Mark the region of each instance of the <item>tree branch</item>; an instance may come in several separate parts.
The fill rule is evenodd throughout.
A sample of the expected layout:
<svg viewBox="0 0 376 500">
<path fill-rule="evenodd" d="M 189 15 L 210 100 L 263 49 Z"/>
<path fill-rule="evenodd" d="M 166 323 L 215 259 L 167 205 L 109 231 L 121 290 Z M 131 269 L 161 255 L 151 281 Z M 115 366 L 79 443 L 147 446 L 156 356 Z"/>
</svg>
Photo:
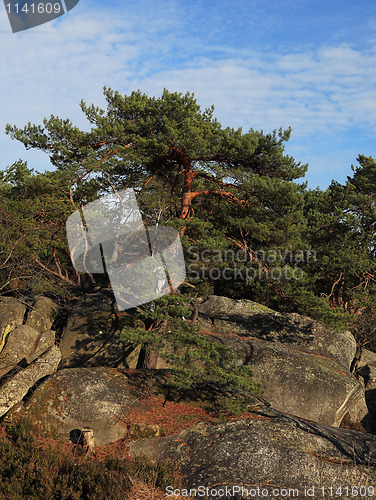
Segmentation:
<svg viewBox="0 0 376 500">
<path fill-rule="evenodd" d="M 52 270 L 48 268 L 43 264 L 36 258 L 35 257 L 35 262 L 39 265 L 46 271 L 49 273 L 65 282 L 74 287 L 78 287 L 78 283 L 76 283 L 72 280 L 70 279 L 66 276 L 62 275 L 61 270 L 59 265 L 58 270 L 58 272 Z"/>
</svg>

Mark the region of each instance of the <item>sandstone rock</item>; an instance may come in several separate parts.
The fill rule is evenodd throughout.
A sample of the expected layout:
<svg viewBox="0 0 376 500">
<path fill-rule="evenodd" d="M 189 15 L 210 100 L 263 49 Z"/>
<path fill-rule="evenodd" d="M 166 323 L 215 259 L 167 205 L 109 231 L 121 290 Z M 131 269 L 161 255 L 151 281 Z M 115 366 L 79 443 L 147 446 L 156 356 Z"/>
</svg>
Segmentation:
<svg viewBox="0 0 376 500">
<path fill-rule="evenodd" d="M 60 351 L 57 346 L 52 346 L 50 349 L 24 369 L 22 369 L 3 384 L 0 388 L 0 416 L 1 416 L 8 412 L 16 403 L 20 402 L 34 384 L 42 378 L 55 372 L 60 361 L 61 357 Z"/>
<path fill-rule="evenodd" d="M 0 297 L 0 353 L 3 349 L 6 341 L 7 336 L 11 330 L 18 326 L 23 324 L 24 318 L 26 311 L 26 306 L 19 301 L 15 298 L 11 297 Z"/>
<path fill-rule="evenodd" d="M 36 343 L 34 348 L 26 359 L 28 363 L 30 363 L 42 354 L 48 349 L 55 343 L 55 331 L 51 330 L 44 330 L 39 336 Z"/>
<path fill-rule="evenodd" d="M 253 370 L 253 379 L 260 384 L 264 390 L 263 397 L 279 410 L 328 425 L 339 426 L 345 417 L 347 424 L 370 429 L 370 419 L 364 392 L 364 383 L 348 371 L 356 352 L 356 341 L 350 333 L 331 330 L 310 318 L 294 314 L 280 314 L 250 301 L 229 299 L 225 297 L 210 296 L 199 305 L 198 321 L 200 329 L 211 341 L 226 344 L 236 355 L 238 365 L 250 365 Z M 160 355 L 155 367 L 165 369 L 170 367 Z M 168 346 L 163 350 L 168 352 Z"/>
<path fill-rule="evenodd" d="M 294 349 L 289 349 L 282 345 L 268 343 L 264 341 L 256 340 L 252 342 L 253 350 L 252 356 L 248 363 L 253 369 L 254 380 L 261 383 L 264 390 L 264 396 L 276 409 L 331 426 L 339 426 L 347 413 L 350 420 L 355 423 L 360 423 L 366 416 L 368 412 L 364 395 L 364 386 L 347 370 L 327 357 L 310 354 Z"/>
<path fill-rule="evenodd" d="M 133 317 L 127 313 L 118 314 L 112 294 L 100 293 L 88 295 L 78 301 L 69 315 L 67 324 L 63 331 L 60 343 L 60 347 L 62 354 L 61 368 L 107 366 L 129 368 L 135 368 L 137 364 L 138 352 L 136 356 L 132 346 L 124 344 L 119 338 L 117 332 L 127 321 L 134 322 Z"/>
<path fill-rule="evenodd" d="M 183 477 L 183 487 L 188 488 L 209 487 L 217 490 L 222 487 L 243 487 L 251 492 L 241 497 L 238 489 L 238 495 L 231 498 L 278 497 L 284 496 L 305 497 L 304 487 L 315 488 L 314 498 L 322 498 L 322 486 L 329 499 L 329 487 L 345 487 L 350 485 L 356 488 L 373 485 L 376 479 L 374 466 L 376 459 L 376 441 L 373 435 L 342 429 L 332 429 L 276 414 L 271 411 L 251 418 L 219 424 L 199 424 L 176 435 L 162 438 L 142 439 L 130 444 L 130 452 L 133 457 L 148 456 L 156 461 L 169 460 L 180 466 Z M 209 493 L 201 497 L 210 500 L 219 496 Z M 288 488 L 298 490 L 298 494 L 286 493 Z M 255 492 L 258 487 L 265 492 L 259 495 Z M 352 498 L 344 493 L 342 498 Z M 282 487 L 285 493 L 280 494 Z"/>
<path fill-rule="evenodd" d="M 346 424 L 371 429 L 370 417 L 366 402 L 363 383 L 348 370 L 356 351 L 355 341 L 351 334 L 328 329 L 312 319 L 295 314 L 282 314 L 274 312 L 250 301 L 234 300 L 224 297 L 210 296 L 200 304 L 198 320 L 201 332 L 212 342 L 220 342 L 228 346 L 236 355 L 238 365 L 251 365 L 254 379 L 264 390 L 263 397 L 279 410 L 328 425 L 340 426 L 346 416 Z M 156 369 L 168 369 L 172 366 L 164 360 L 163 355 L 171 352 L 171 346 L 166 345 L 160 353 L 155 366 Z"/>
<path fill-rule="evenodd" d="M 25 324 L 33 328 L 41 333 L 47 330 L 50 330 L 58 312 L 58 306 L 51 299 L 41 296 L 36 297 L 32 308 L 29 310 Z"/>
<path fill-rule="evenodd" d="M 376 366 L 376 352 L 366 349 L 362 349 L 361 355 L 358 364 L 358 368 L 360 368 L 366 365 L 372 365 Z"/>
<path fill-rule="evenodd" d="M 201 331 L 209 333 L 227 333 L 250 338 L 256 338 L 291 345 L 295 348 L 308 353 L 329 357 L 349 369 L 356 353 L 356 341 L 350 332 L 333 330 L 310 318 L 293 313 L 278 313 L 251 301 L 230 299 L 225 297 L 209 296 L 199 305 L 199 315 L 198 320 Z"/>
<path fill-rule="evenodd" d="M 211 295 L 205 298 L 200 304 L 199 311 L 209 317 L 214 317 L 220 315 L 225 315 L 229 316 L 234 315 L 238 315 L 242 317 L 252 314 L 261 313 L 275 313 L 274 311 L 266 306 L 257 303 L 250 300 L 243 299 L 237 300 L 222 296 Z"/>
<path fill-rule="evenodd" d="M 101 367 L 92 368 L 76 368 L 60 370 L 40 385 L 25 406 L 20 411 L 37 423 L 42 432 L 68 441 L 74 431 L 81 430 L 85 427 L 91 427 L 93 431 L 95 442 L 100 445 L 105 445 L 127 435 L 127 406 L 133 407 L 137 401 L 137 397 L 132 392 L 132 385 L 124 374 L 114 369 Z"/>
<path fill-rule="evenodd" d="M 256 339 L 248 340 L 242 337 L 225 335 L 207 336 L 215 342 L 222 342 L 236 352 L 239 364 L 246 364 L 252 367 L 253 379 L 263 387 L 263 397 L 278 410 L 290 413 L 297 416 L 319 422 L 325 425 L 339 426 L 346 414 L 349 422 L 368 425 L 366 417 L 368 413 L 364 392 L 364 385 L 352 374 L 342 366 L 326 356 L 311 354 L 294 348 L 293 345 Z"/>
<path fill-rule="evenodd" d="M 0 377 L 4 375 L 18 364 L 23 359 L 29 364 L 54 344 L 55 340 L 55 332 L 48 330 L 41 333 L 27 325 L 21 325 L 12 330 L 8 335 L 4 349 L 0 354 Z"/>
</svg>

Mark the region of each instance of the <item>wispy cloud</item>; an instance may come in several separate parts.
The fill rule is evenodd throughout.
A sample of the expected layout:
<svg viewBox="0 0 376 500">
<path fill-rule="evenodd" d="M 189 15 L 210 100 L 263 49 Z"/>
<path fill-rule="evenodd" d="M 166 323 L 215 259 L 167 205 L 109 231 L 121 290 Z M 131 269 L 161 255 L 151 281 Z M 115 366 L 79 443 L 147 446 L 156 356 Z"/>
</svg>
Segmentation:
<svg viewBox="0 0 376 500">
<path fill-rule="evenodd" d="M 135 78 L 134 83 L 149 91 L 160 90 L 165 87 L 182 91 L 187 89 L 195 91 L 201 102 L 214 102 L 220 115 L 235 124 L 267 129 L 290 125 L 297 128 L 297 134 L 306 135 L 319 132 L 330 133 L 356 122 L 359 127 L 368 127 L 375 123 L 376 93 L 376 74 L 369 70 L 376 65 L 376 52 L 363 53 L 358 52 L 347 46 L 321 48 L 315 52 L 278 55 L 255 54 L 251 59 L 229 59 L 218 61 L 201 61 L 196 65 L 191 63 L 190 67 L 157 72 L 151 77 L 143 80 Z"/>
<path fill-rule="evenodd" d="M 102 90 L 104 84 L 125 94 L 138 88 L 149 94 L 160 95 L 165 86 L 171 91 L 194 92 L 202 108 L 215 104 L 217 118 L 225 125 L 269 131 L 275 128 L 292 126 L 295 145 L 292 150 L 306 155 L 297 159 L 310 162 L 319 173 L 318 157 L 325 162 L 316 149 L 320 144 L 325 150 L 325 138 L 345 136 L 351 130 L 367 136 L 374 133 L 376 105 L 376 45 L 364 51 L 344 43 L 311 47 L 296 47 L 291 52 L 236 49 L 230 46 L 225 47 L 220 40 L 217 46 L 213 39 L 205 46 L 203 37 L 191 38 L 174 2 L 166 3 L 164 10 L 158 9 L 157 3 L 147 2 L 155 8 L 142 17 L 131 11 L 102 8 L 84 9 L 80 4 L 68 14 L 57 21 L 17 35 L 8 35 L 9 27 L 5 11 L 0 9 L 0 37 L 7 44 L 0 57 L 3 77 L 0 82 L 0 142 L 5 163 L 0 168 L 22 156 L 26 157 L 21 148 L 2 133 L 7 122 L 22 126 L 29 121 L 39 123 L 51 114 L 71 118 L 78 126 L 89 127 L 78 106 L 82 98 L 88 103 L 105 106 Z M 333 164 L 333 155 L 326 151 L 333 170 L 340 169 L 339 161 L 344 161 L 343 151 L 338 156 L 338 162 Z M 361 147 L 361 142 L 355 140 L 354 147 Z"/>
</svg>

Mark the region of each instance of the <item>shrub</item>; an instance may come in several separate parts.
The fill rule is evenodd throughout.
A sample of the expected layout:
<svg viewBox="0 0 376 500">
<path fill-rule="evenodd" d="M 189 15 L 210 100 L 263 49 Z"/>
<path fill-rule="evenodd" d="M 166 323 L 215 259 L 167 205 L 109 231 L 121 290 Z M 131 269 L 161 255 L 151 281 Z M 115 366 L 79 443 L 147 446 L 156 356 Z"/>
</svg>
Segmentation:
<svg viewBox="0 0 376 500">
<path fill-rule="evenodd" d="M 156 465 L 145 459 L 127 460 L 108 457 L 102 461 L 94 457 L 77 456 L 62 450 L 57 443 L 45 446 L 37 441 L 32 424 L 27 420 L 21 420 L 13 425 L 8 425 L 6 435 L 0 437 L 0 498 L 10 500 L 36 499 L 55 500 L 126 500 L 132 498 L 133 481 L 145 483 L 149 487 L 157 487 L 165 489 L 167 485 L 177 485 L 179 481 L 176 469 L 166 464 Z"/>
<path fill-rule="evenodd" d="M 165 374 L 164 387 L 167 397 L 177 400 L 185 398 L 208 401 L 217 413 L 223 412 L 238 413 L 245 411 L 254 400 L 254 396 L 260 392 L 260 386 L 252 378 L 251 367 L 237 364 L 236 354 L 229 348 L 221 343 L 211 340 L 205 335 L 199 332 L 193 321 L 186 321 L 182 319 L 192 316 L 192 311 L 187 305 L 187 297 L 175 295 L 166 295 L 155 302 L 153 308 L 139 309 L 137 315 L 142 321 L 144 328 L 133 328 L 125 327 L 119 337 L 128 344 L 134 347 L 141 345 L 143 350 L 149 353 L 154 353 L 164 359 L 170 368 Z M 153 368 L 147 365 L 142 368 Z"/>
</svg>

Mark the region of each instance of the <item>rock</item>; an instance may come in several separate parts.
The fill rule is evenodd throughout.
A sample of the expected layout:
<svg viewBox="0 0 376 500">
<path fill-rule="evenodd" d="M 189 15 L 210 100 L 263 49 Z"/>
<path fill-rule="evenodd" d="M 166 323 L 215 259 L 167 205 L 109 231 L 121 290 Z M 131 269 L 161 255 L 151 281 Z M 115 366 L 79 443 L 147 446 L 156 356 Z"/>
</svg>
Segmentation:
<svg viewBox="0 0 376 500">
<path fill-rule="evenodd" d="M 198 320 L 201 331 L 209 333 L 227 333 L 250 338 L 255 338 L 291 345 L 295 348 L 308 353 L 328 357 L 338 362 L 349 370 L 356 353 L 356 341 L 350 332 L 333 330 L 310 318 L 293 313 L 278 313 L 251 301 L 230 299 L 225 297 L 210 296 L 200 304 Z"/>
<path fill-rule="evenodd" d="M 16 403 L 20 402 L 34 384 L 42 378 L 55 372 L 62 356 L 59 349 L 57 346 L 53 346 L 24 369 L 22 369 L 3 384 L 0 388 L 0 416 L 1 416 L 8 412 Z"/>
<path fill-rule="evenodd" d="M 100 445 L 105 445 L 125 436 L 128 431 L 127 406 L 134 407 L 138 397 L 132 393 L 132 386 L 125 374 L 111 368 L 99 367 L 83 368 L 61 369 L 37 388 L 28 402 L 20 411 L 24 415 L 31 418 L 45 435 L 57 437 L 68 441 L 76 429 L 77 433 L 85 427 L 92 427 L 95 442 Z"/>
<path fill-rule="evenodd" d="M 263 390 L 263 397 L 277 409 L 304 418 L 319 422 L 325 425 L 340 426 L 345 421 L 346 425 L 371 430 L 371 422 L 364 392 L 364 384 L 349 369 L 356 352 L 355 339 L 347 332 L 339 332 L 328 329 L 312 319 L 295 314 L 279 314 L 250 301 L 234 300 L 224 297 L 210 296 L 199 305 L 198 323 L 200 330 L 209 340 L 227 345 L 236 355 L 238 365 L 248 365 L 252 367 L 253 379 L 260 384 Z M 173 346 L 166 344 L 160 352 L 154 368 L 163 370 L 171 368 L 171 364 L 165 361 L 164 356 L 170 354 Z"/>
<path fill-rule="evenodd" d="M 366 349 L 363 348 L 360 357 L 360 359 L 357 366 L 360 368 L 367 365 L 372 365 L 376 366 L 376 353 L 370 350 Z"/>
<path fill-rule="evenodd" d="M 135 321 L 129 313 L 118 313 L 115 307 L 112 294 L 100 293 L 88 295 L 78 301 L 69 315 L 67 324 L 63 331 L 60 343 L 60 347 L 62 354 L 61 368 L 88 367 L 102 366 L 130 368 L 136 368 L 139 353 L 135 355 L 133 346 L 124 344 L 119 338 L 117 332 L 129 319 L 130 324 Z"/>
<path fill-rule="evenodd" d="M 199 309 L 200 313 L 210 317 L 223 316 L 230 316 L 237 315 L 241 317 L 247 316 L 251 314 L 262 313 L 269 313 L 274 314 L 274 311 L 266 306 L 257 303 L 250 300 L 243 299 L 237 300 L 222 296 L 211 295 L 205 298 L 201 303 Z"/>
<path fill-rule="evenodd" d="M 0 297 L 0 353 L 3 349 L 6 341 L 7 336 L 11 330 L 18 326 L 23 324 L 24 318 L 26 311 L 26 306 L 16 299 L 12 297 Z"/>
<path fill-rule="evenodd" d="M 58 306 L 51 299 L 41 296 L 36 297 L 32 308 L 29 310 L 25 324 L 35 329 L 40 333 L 42 333 L 47 330 L 50 330 L 58 312 Z"/>
<path fill-rule="evenodd" d="M 236 355 L 238 365 L 248 365 L 252 367 L 253 379 L 263 387 L 263 397 L 279 410 L 316 421 L 326 425 L 340 426 L 346 415 L 346 424 L 360 428 L 370 429 L 370 420 L 364 392 L 364 384 L 348 370 L 356 353 L 356 344 L 352 335 L 347 332 L 338 332 L 327 328 L 310 318 L 294 314 L 280 314 L 250 301 L 242 300 L 235 300 L 224 297 L 210 296 L 199 305 L 198 323 L 200 330 L 209 340 L 227 345 Z M 171 367 L 163 358 L 163 354 L 168 354 L 171 346 L 165 346 L 156 363 L 156 369 L 167 369 Z"/>
<path fill-rule="evenodd" d="M 0 354 L 0 377 L 8 372 L 24 359 L 29 364 L 54 344 L 55 340 L 55 332 L 48 330 L 41 333 L 27 325 L 21 325 L 12 330 L 8 335 L 4 349 Z"/>
<path fill-rule="evenodd" d="M 348 423 L 368 425 L 367 415 L 368 411 L 364 394 L 364 385 L 352 374 L 342 366 L 328 357 L 320 356 L 295 349 L 292 345 L 256 339 L 248 340 L 242 337 L 225 335 L 208 336 L 213 342 L 220 342 L 226 345 L 236 352 L 239 364 L 244 364 L 252 367 L 253 379 L 263 387 L 263 397 L 277 410 L 290 413 L 297 416 L 319 422 L 325 425 L 339 426 L 346 414 Z"/>
<path fill-rule="evenodd" d="M 129 445 L 130 452 L 133 457 L 146 456 L 156 461 L 169 460 L 180 467 L 183 479 L 183 487 L 188 489 L 202 487 L 212 489 L 243 487 L 249 491 L 248 495 L 235 489 L 233 498 L 274 497 L 281 496 L 306 497 L 304 487 L 310 488 L 311 497 L 323 498 L 322 492 L 324 487 L 325 498 L 330 496 L 328 487 L 342 487 L 342 498 L 352 498 L 344 493 L 346 487 L 366 487 L 375 483 L 376 441 L 373 435 L 348 430 L 328 428 L 270 411 L 256 414 L 246 419 L 219 424 L 200 423 L 171 437 L 141 439 Z M 218 498 L 220 494 L 210 493 L 200 496 L 208 500 Z M 289 488 L 294 489 L 295 493 L 285 493 Z"/>
<path fill-rule="evenodd" d="M 31 352 L 28 358 L 25 358 L 29 364 L 31 362 L 42 354 L 55 343 L 55 331 L 51 330 L 46 330 L 41 333 L 38 338 L 36 344 L 34 348 Z"/>
<path fill-rule="evenodd" d="M 360 423 L 368 413 L 364 395 L 364 386 L 349 372 L 329 358 L 287 348 L 283 345 L 274 344 L 258 340 L 252 341 L 253 353 L 248 363 L 253 369 L 253 376 L 256 382 L 261 383 L 264 390 L 264 397 L 278 410 L 286 412 L 331 426 L 339 426 L 346 414 L 353 423 Z"/>
</svg>

